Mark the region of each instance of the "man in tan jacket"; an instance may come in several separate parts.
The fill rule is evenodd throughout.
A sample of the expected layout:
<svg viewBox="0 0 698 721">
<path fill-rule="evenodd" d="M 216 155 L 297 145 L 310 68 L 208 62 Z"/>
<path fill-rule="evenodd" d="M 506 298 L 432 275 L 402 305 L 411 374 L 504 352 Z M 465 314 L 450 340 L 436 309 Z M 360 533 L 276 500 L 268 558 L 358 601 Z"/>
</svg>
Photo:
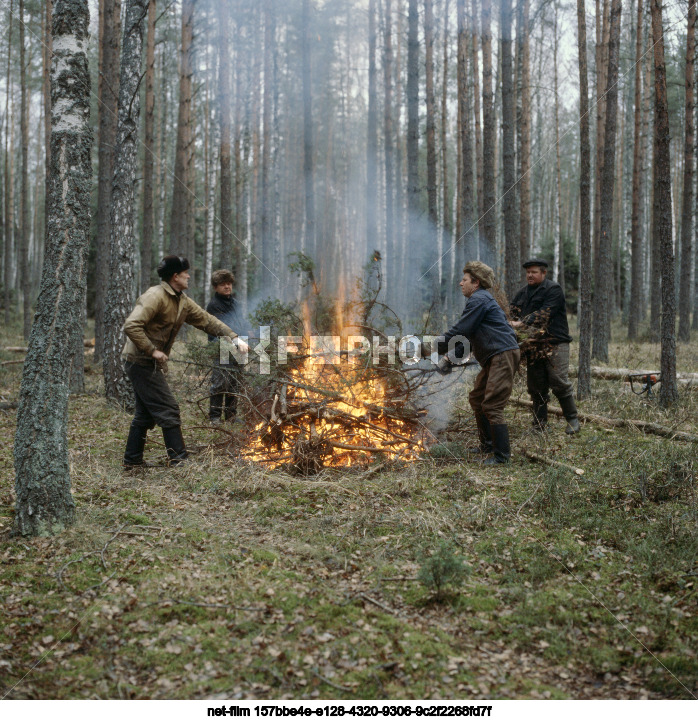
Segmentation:
<svg viewBox="0 0 698 721">
<path fill-rule="evenodd" d="M 165 377 L 166 362 L 178 332 L 185 322 L 212 335 L 236 338 L 237 334 L 219 320 L 205 311 L 183 292 L 189 287 L 189 261 L 185 258 L 172 255 L 164 257 L 156 269 L 162 283 L 150 288 L 139 297 L 133 310 L 125 322 L 124 329 L 127 339 L 122 354 L 126 372 L 133 384 L 135 399 L 135 413 L 131 424 L 124 457 L 123 466 L 128 469 L 144 465 L 143 456 L 147 432 L 157 424 L 161 426 L 168 456 L 171 464 L 176 464 L 188 457 L 181 430 L 180 410 Z M 242 353 L 248 350 L 247 344 L 238 339 L 237 344 Z"/>
</svg>

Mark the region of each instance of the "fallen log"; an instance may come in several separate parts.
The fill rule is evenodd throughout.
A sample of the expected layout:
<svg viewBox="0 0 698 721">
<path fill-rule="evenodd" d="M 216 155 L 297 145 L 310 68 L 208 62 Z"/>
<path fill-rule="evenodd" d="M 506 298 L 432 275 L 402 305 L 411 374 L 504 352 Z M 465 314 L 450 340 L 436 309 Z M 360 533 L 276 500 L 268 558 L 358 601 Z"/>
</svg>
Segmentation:
<svg viewBox="0 0 698 721">
<path fill-rule="evenodd" d="M 650 370 L 637 370 L 625 368 L 611 368 L 596 366 L 591 366 L 591 377 L 603 380 L 618 380 L 628 382 L 631 375 L 658 375 L 660 371 L 656 369 Z M 698 373 L 677 373 L 677 383 L 681 386 L 694 387 L 698 387 Z M 569 374 L 571 378 L 578 377 L 578 368 L 571 366 Z"/>
<path fill-rule="evenodd" d="M 578 417 L 580 421 L 590 422 L 613 427 L 622 427 L 633 428 L 648 433 L 677 440 L 681 440 L 689 442 L 698 443 L 698 436 L 653 423 L 639 420 L 627 419 L 617 419 L 591 414 L 582 413 L 578 411 Z M 564 414 L 560 408 L 549 406 L 548 412 L 564 418 Z M 521 399 L 513 401 L 518 405 L 528 408 L 532 407 L 532 402 Z"/>
</svg>

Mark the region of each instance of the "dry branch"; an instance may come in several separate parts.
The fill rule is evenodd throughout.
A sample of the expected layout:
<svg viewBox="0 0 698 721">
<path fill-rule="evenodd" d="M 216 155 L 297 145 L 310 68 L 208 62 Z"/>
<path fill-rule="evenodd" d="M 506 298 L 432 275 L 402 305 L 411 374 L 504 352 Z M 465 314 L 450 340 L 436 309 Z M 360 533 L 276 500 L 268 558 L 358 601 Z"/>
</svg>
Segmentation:
<svg viewBox="0 0 698 721">
<path fill-rule="evenodd" d="M 530 451 L 524 448 L 519 448 L 520 452 L 530 460 L 541 463 L 572 472 L 578 475 L 584 475 L 584 470 L 547 457 Z"/>
</svg>

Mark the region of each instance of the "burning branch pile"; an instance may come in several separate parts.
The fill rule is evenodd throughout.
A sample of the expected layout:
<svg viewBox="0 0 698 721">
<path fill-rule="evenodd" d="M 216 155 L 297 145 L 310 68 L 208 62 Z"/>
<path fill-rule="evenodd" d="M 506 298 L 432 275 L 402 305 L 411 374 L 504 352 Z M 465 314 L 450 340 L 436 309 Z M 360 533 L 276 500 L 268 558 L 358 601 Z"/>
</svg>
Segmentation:
<svg viewBox="0 0 698 721">
<path fill-rule="evenodd" d="M 360 363 L 349 361 L 358 359 L 345 356 L 338 365 L 325 354 L 303 357 L 275 380 L 271 395 L 262 405 L 256 404 L 257 420 L 251 429 L 247 447 L 240 452 L 243 457 L 274 467 L 284 466 L 293 471 L 305 474 L 317 473 L 324 467 L 342 467 L 366 465 L 377 457 L 387 460 L 409 460 L 417 458 L 424 447 L 424 429 L 420 422 L 421 412 L 409 402 L 414 385 L 397 369 L 388 365 L 372 366 L 368 357 L 360 357 Z"/>
</svg>

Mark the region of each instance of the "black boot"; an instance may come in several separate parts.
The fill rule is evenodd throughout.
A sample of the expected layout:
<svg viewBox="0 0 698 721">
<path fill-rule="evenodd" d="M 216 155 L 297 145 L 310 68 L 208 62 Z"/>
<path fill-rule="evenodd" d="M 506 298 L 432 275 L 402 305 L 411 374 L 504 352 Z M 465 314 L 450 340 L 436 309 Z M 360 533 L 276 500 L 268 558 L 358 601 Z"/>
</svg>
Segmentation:
<svg viewBox="0 0 698 721">
<path fill-rule="evenodd" d="M 547 429 L 548 409 L 547 403 L 539 403 L 533 400 L 533 423 L 532 421 L 533 430 L 537 432 L 543 432 Z"/>
<path fill-rule="evenodd" d="M 214 423 L 220 421 L 222 409 L 224 401 L 224 393 L 219 393 L 210 395 L 209 420 Z"/>
<path fill-rule="evenodd" d="M 572 435 L 577 433 L 581 430 L 578 418 L 577 409 L 573 395 L 559 400 L 563 414 L 568 423 L 565 429 L 565 434 Z"/>
<path fill-rule="evenodd" d="M 237 404 L 237 396 L 233 393 L 225 393 L 225 402 L 224 417 L 226 422 L 234 422 L 236 418 Z"/>
<path fill-rule="evenodd" d="M 479 442 L 479 447 L 472 447 L 465 449 L 470 453 L 476 453 L 489 454 L 493 452 L 491 429 L 489 421 L 485 415 L 481 413 L 476 413 L 475 418 L 477 426 Z"/>
<path fill-rule="evenodd" d="M 504 464 L 509 463 L 511 455 L 508 426 L 505 424 L 492 425 L 492 432 L 494 452 L 493 456 L 483 461 L 484 465 Z"/>
<path fill-rule="evenodd" d="M 163 428 L 162 431 L 165 444 L 169 460 L 171 465 L 177 465 L 186 459 L 188 455 L 182 435 L 181 426 L 174 426 L 167 428 Z"/>
<path fill-rule="evenodd" d="M 125 450 L 122 466 L 125 470 L 148 466 L 143 459 L 143 453 L 147 437 L 148 427 L 132 423 L 130 428 Z"/>
</svg>

